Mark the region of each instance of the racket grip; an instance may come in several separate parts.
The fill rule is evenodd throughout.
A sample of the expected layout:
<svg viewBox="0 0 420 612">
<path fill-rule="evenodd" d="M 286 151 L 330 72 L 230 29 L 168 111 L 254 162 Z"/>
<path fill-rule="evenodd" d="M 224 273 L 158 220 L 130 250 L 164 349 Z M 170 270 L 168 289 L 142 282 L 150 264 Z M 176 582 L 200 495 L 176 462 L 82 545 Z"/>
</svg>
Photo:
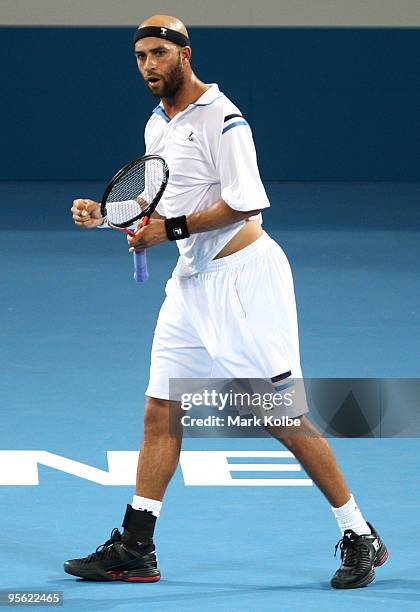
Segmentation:
<svg viewBox="0 0 420 612">
<path fill-rule="evenodd" d="M 146 282 L 149 278 L 149 274 L 147 264 L 147 259 L 146 252 L 143 248 L 143 250 L 133 253 L 134 257 L 134 278 L 137 282 L 142 283 Z"/>
</svg>

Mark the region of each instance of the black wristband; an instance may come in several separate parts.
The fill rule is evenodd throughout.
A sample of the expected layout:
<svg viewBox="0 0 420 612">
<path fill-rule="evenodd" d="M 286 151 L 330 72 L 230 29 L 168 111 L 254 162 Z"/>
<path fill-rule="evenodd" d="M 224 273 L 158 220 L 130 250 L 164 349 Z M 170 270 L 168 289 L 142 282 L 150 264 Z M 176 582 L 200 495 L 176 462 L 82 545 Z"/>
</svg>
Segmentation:
<svg viewBox="0 0 420 612">
<path fill-rule="evenodd" d="M 184 215 L 178 217 L 165 219 L 165 225 L 167 236 L 170 241 L 180 240 L 189 237 L 190 235 L 188 231 L 186 220 L 186 216 Z"/>
</svg>

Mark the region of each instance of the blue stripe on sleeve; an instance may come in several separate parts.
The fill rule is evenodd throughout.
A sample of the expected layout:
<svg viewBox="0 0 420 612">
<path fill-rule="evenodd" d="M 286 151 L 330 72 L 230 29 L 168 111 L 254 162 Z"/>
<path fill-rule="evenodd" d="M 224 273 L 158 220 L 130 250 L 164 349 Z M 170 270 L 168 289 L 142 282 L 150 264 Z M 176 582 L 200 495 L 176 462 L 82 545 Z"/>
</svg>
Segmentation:
<svg viewBox="0 0 420 612">
<path fill-rule="evenodd" d="M 247 121 L 243 120 L 241 120 L 232 123 L 224 128 L 222 132 L 222 134 L 223 134 L 232 128 L 240 125 L 244 125 L 248 126 L 249 125 Z"/>
</svg>

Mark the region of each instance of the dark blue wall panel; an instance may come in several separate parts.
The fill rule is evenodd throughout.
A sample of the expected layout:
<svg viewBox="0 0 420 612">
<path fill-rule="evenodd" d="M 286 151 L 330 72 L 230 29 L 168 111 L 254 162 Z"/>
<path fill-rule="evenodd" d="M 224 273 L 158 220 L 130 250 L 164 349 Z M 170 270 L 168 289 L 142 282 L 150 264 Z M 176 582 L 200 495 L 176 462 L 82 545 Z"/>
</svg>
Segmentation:
<svg viewBox="0 0 420 612">
<path fill-rule="evenodd" d="M 420 29 L 228 28 L 192 28 L 193 64 L 198 75 L 208 82 L 218 82 L 222 90 L 238 104 L 251 123 L 257 145 L 261 170 L 264 180 L 359 180 L 420 181 L 419 149 L 420 66 Z M 132 51 L 132 28 L 25 28 L 0 28 L 0 50 L 2 58 L 0 180 L 63 180 L 106 179 L 120 165 L 143 151 L 143 126 L 155 102 L 139 79 Z"/>
</svg>

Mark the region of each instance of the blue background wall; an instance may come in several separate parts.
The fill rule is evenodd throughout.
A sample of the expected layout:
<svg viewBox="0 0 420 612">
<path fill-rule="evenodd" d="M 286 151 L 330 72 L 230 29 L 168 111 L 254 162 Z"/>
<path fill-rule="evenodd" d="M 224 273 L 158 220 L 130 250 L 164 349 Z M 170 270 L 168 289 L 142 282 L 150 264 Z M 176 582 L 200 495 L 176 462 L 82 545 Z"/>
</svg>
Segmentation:
<svg viewBox="0 0 420 612">
<path fill-rule="evenodd" d="M 238 104 L 251 123 L 257 145 L 263 180 L 420 181 L 418 112 L 420 107 L 419 67 L 420 63 L 420 29 L 376 28 L 191 28 L 194 67 L 202 80 L 218 82 L 222 90 Z M 132 51 L 132 28 L 2 27 L 0 31 L 0 55 L 5 58 L 2 65 L 0 180 L 73 180 L 106 179 L 121 165 L 143 151 L 143 126 L 155 102 L 139 78 Z"/>
</svg>

